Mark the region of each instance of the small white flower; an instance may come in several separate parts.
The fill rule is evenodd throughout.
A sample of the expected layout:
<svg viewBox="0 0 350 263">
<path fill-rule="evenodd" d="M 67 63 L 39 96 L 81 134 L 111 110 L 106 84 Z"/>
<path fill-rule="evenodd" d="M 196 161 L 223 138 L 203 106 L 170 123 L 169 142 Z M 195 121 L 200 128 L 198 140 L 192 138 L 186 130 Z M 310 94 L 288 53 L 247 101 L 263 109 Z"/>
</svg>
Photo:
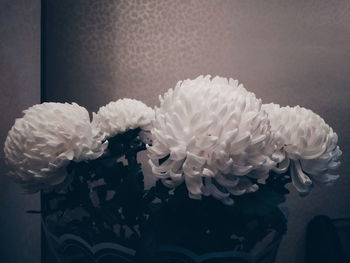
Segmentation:
<svg viewBox="0 0 350 263">
<path fill-rule="evenodd" d="M 340 176 L 333 173 L 340 165 L 339 157 L 342 153 L 337 143 L 338 137 L 331 127 L 318 115 L 312 111 L 299 106 L 293 107 L 281 107 L 276 104 L 264 104 L 263 109 L 268 113 L 271 125 L 271 129 L 275 134 L 280 156 L 279 165 L 273 169 L 278 172 L 285 172 L 289 166 L 292 180 L 294 185 L 299 192 L 303 194 L 308 194 L 312 186 L 313 181 L 327 184 L 331 183 Z"/>
<path fill-rule="evenodd" d="M 200 199 L 202 195 L 211 195 L 227 204 L 233 204 L 229 194 L 236 195 L 257 191 L 258 187 L 255 180 L 263 180 L 267 178 L 270 170 L 274 163 L 271 159 L 274 149 L 267 114 L 261 110 L 261 101 L 257 99 L 254 94 L 249 92 L 236 80 L 217 77 L 213 78 L 200 76 L 194 80 L 179 81 L 175 88 L 171 89 L 160 98 L 161 105 L 156 110 L 156 115 L 152 130 L 153 144 L 148 149 L 153 173 L 159 177 L 167 187 L 176 187 L 185 181 L 190 197 Z M 158 162 L 163 158 L 168 158 L 162 163 Z"/>
<path fill-rule="evenodd" d="M 111 102 L 105 106 L 101 107 L 97 113 L 93 113 L 93 120 L 92 122 L 98 134 L 102 134 L 105 139 L 112 137 L 118 134 L 126 131 L 130 129 L 140 128 L 144 130 L 150 130 L 152 120 L 154 119 L 154 110 L 146 105 L 142 102 L 137 100 L 126 98 Z"/>
<path fill-rule="evenodd" d="M 94 136 L 88 113 L 86 109 L 76 104 L 60 103 L 43 103 L 31 107 L 24 111 L 24 116 L 16 120 L 6 139 L 4 149 L 6 161 L 11 167 L 10 175 L 29 192 L 36 192 L 42 189 L 47 189 L 60 184 L 64 182 L 67 176 L 66 167 L 70 161 L 78 161 L 95 159 L 102 155 L 108 143 L 101 144 L 101 139 Z"/>
</svg>

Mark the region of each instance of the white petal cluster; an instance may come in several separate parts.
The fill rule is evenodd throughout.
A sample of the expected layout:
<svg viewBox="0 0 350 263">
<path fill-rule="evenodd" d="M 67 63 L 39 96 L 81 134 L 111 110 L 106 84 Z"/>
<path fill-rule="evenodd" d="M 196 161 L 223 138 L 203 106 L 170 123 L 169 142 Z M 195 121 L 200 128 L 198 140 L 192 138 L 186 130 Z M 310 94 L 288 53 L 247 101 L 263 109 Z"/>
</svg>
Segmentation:
<svg viewBox="0 0 350 263">
<path fill-rule="evenodd" d="M 280 155 L 279 164 L 274 170 L 278 172 L 285 172 L 290 165 L 290 172 L 293 183 L 298 191 L 303 194 L 307 194 L 311 189 L 313 181 L 329 184 L 335 180 L 340 176 L 335 174 L 335 170 L 340 166 L 339 158 L 342 153 L 338 145 L 338 136 L 328 124 L 318 115 L 312 111 L 299 106 L 293 107 L 281 107 L 276 104 L 264 104 L 263 109 L 268 113 L 271 125 L 271 130 L 275 133 L 276 141 Z"/>
<path fill-rule="evenodd" d="M 105 106 L 100 108 L 97 113 L 93 113 L 93 120 L 92 122 L 97 132 L 102 135 L 105 139 L 111 137 L 115 136 L 116 134 L 124 132 L 130 129 L 140 128 L 144 130 L 150 130 L 151 123 L 154 118 L 154 110 L 146 105 L 142 102 L 137 100 L 125 98 L 115 101 L 111 102 Z"/>
<path fill-rule="evenodd" d="M 163 183 L 170 187 L 176 187 L 185 181 L 190 197 L 200 199 L 202 195 L 206 196 L 211 195 L 225 203 L 229 204 L 233 202 L 229 195 L 239 195 L 255 191 L 259 188 L 255 181 L 267 179 L 270 168 L 275 164 L 271 158 L 274 151 L 273 139 L 267 114 L 261 110 L 261 101 L 257 99 L 254 94 L 249 92 L 236 80 L 217 77 L 213 78 L 201 76 L 193 80 L 179 81 L 175 88 L 168 90 L 160 100 L 160 107 L 156 109 L 156 115 L 152 130 L 153 145 L 148 148 L 151 166 L 154 174 L 161 178 Z M 158 162 L 163 158 L 168 158 L 163 162 Z"/>
<path fill-rule="evenodd" d="M 29 192 L 35 192 L 56 186 L 64 182 L 67 176 L 66 167 L 70 161 L 77 161 L 95 159 L 102 155 L 108 144 L 101 144 L 101 139 L 94 136 L 88 113 L 86 109 L 76 104 L 60 103 L 43 103 L 31 107 L 24 111 L 24 116 L 16 120 L 6 139 L 4 149 L 6 161 L 12 168 L 10 175 Z"/>
</svg>

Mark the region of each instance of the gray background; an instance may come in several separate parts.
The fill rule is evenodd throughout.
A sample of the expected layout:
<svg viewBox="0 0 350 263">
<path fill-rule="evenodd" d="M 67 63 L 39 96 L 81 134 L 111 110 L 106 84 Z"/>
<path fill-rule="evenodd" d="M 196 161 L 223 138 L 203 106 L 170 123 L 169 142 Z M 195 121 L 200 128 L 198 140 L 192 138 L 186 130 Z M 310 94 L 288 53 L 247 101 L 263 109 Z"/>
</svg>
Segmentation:
<svg viewBox="0 0 350 263">
<path fill-rule="evenodd" d="M 350 93 L 350 0 L 283 1 L 279 0 L 258 1 L 200 0 L 136 1 L 48 0 L 47 96 L 50 100 L 65 101 L 75 101 L 93 111 L 110 101 L 125 97 L 137 98 L 152 106 L 158 104 L 158 95 L 175 86 L 178 80 L 195 77 L 201 74 L 231 76 L 238 79 L 266 103 L 275 102 L 284 105 L 302 105 L 320 114 L 338 132 L 340 139 L 339 143 L 344 151 L 341 178 L 334 187 L 316 189 L 306 198 L 300 198 L 293 189 L 288 198 L 290 212 L 289 229 L 279 251 L 277 262 L 302 262 L 304 253 L 304 237 L 306 224 L 315 215 L 326 214 L 332 217 L 350 216 L 350 176 L 350 164 L 347 160 L 350 153 L 349 97 Z"/>
<path fill-rule="evenodd" d="M 2 147 L 8 131 L 14 122 L 15 118 L 22 116 L 21 111 L 32 105 L 40 102 L 40 0 L 0 0 L 0 110 L 1 114 L 0 131 L 0 181 L 0 262 L 7 263 L 40 262 L 40 217 L 36 215 L 25 214 L 27 210 L 40 210 L 40 202 L 39 195 L 26 195 L 13 183 L 5 177 L 6 169 L 4 165 Z"/>
<path fill-rule="evenodd" d="M 166 1 L 58 0 L 47 0 L 48 10 L 47 91 L 48 99 L 55 101 L 75 101 L 93 111 L 112 100 L 124 97 L 130 97 L 142 100 L 151 106 L 158 104 L 157 96 L 176 84 L 177 80 L 204 74 L 236 77 L 265 102 L 275 102 L 285 105 L 301 105 L 316 111 L 338 132 L 342 149 L 344 153 L 340 179 L 334 187 L 316 189 L 306 198 L 299 197 L 293 189 L 288 198 L 290 212 L 289 229 L 279 251 L 277 262 L 302 262 L 304 245 L 304 234 L 306 223 L 316 214 L 326 214 L 332 217 L 350 216 L 350 206 L 349 177 L 350 165 L 347 161 L 350 151 L 349 133 L 350 59 L 350 2 L 345 0 L 333 1 L 320 0 L 310 1 L 244 1 L 204 0 L 186 1 L 170 0 Z M 40 10 L 39 1 L 13 0 L 0 0 L 0 87 L 2 96 L 0 105 L 2 114 L 0 134 L 2 142 L 15 117 L 20 116 L 20 111 L 39 101 L 39 66 Z M 25 210 L 38 206 L 38 197 L 20 195 L 19 190 L 3 177 L 4 169 L 1 161 L 0 207 L 2 215 L 0 219 L 0 259 L 9 262 L 38 262 L 40 245 L 39 220 L 33 216 L 24 214 Z"/>
</svg>

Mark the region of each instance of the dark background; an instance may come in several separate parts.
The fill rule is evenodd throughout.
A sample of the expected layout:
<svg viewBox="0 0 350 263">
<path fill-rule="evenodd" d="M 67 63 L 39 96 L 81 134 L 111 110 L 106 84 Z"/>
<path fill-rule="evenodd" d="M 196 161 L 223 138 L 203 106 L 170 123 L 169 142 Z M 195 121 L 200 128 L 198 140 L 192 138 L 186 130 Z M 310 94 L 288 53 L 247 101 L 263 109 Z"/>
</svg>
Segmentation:
<svg viewBox="0 0 350 263">
<path fill-rule="evenodd" d="M 15 119 L 22 116 L 22 111 L 32 105 L 40 102 L 40 0 L 0 0 L 0 112 L 1 116 L 0 127 L 0 216 L 0 263 L 22 263 L 27 262 L 40 263 L 40 216 L 26 214 L 26 210 L 40 210 L 40 204 L 39 195 L 25 195 L 20 188 L 5 177 L 6 170 L 4 163 L 3 144 L 8 131 L 14 123 Z"/>
<path fill-rule="evenodd" d="M 74 101 L 92 111 L 109 102 L 124 97 L 140 99 L 150 106 L 158 105 L 158 95 L 175 86 L 178 80 L 205 74 L 218 75 L 237 78 L 266 103 L 275 102 L 284 105 L 299 105 L 312 109 L 323 117 L 337 132 L 340 139 L 339 143 L 344 153 L 340 178 L 334 187 L 314 189 L 307 198 L 300 198 L 293 188 L 288 198 L 290 213 L 287 233 L 283 240 L 276 262 L 303 262 L 306 223 L 315 215 L 324 214 L 335 217 L 350 217 L 350 185 L 348 157 L 350 153 L 349 97 L 350 93 L 350 2 L 346 0 L 332 1 L 322 0 L 306 1 L 278 0 L 258 1 L 210 0 L 124 1 L 102 0 L 46 0 L 46 29 L 45 90 L 47 101 Z M 40 1 L 0 0 L 1 5 L 0 14 L 0 87 L 5 101 L 0 104 L 4 119 L 1 123 L 1 136 L 2 142 L 19 111 L 39 101 L 39 71 Z M 14 254 L 11 262 L 24 262 L 21 253 L 13 253 L 14 249 L 32 258 L 31 263 L 39 260 L 40 234 L 37 220 L 23 212 L 37 202 L 37 197 L 22 198 L 12 184 L 3 179 L 0 196 L 0 230 L 1 250 L 6 243 L 7 249 L 4 255 Z"/>
</svg>

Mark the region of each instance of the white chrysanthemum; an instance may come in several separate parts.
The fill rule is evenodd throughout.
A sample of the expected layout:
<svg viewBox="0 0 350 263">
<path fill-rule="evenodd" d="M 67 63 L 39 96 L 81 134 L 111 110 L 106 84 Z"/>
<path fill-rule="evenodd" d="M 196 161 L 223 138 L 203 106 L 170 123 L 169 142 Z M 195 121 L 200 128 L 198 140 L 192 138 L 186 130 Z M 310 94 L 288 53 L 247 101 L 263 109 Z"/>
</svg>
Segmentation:
<svg viewBox="0 0 350 263">
<path fill-rule="evenodd" d="M 217 77 L 213 78 L 200 76 L 194 80 L 179 81 L 174 90 L 170 89 L 160 100 L 161 104 L 156 110 L 156 115 L 152 131 L 153 145 L 148 147 L 151 165 L 154 174 L 161 178 L 164 184 L 170 187 L 176 187 L 185 181 L 190 197 L 199 199 L 203 195 L 211 195 L 229 204 L 233 202 L 229 195 L 239 195 L 257 190 L 258 186 L 255 181 L 267 179 L 269 171 L 274 164 L 270 158 L 274 151 L 267 114 L 261 110 L 261 101 L 257 99 L 254 94 L 249 92 L 236 80 Z M 162 164 L 158 161 L 163 158 L 168 158 Z"/>
<path fill-rule="evenodd" d="M 11 167 L 10 175 L 29 192 L 36 192 L 42 189 L 47 189 L 60 184 L 67 178 L 66 167 L 70 161 L 74 161 L 78 162 L 84 160 L 95 159 L 102 155 L 108 144 L 101 144 L 101 139 L 94 137 L 93 132 L 88 113 L 86 109 L 76 104 L 60 103 L 43 103 L 31 107 L 24 111 L 24 116 L 16 120 L 6 139 L 4 149 L 6 160 Z"/>
<path fill-rule="evenodd" d="M 97 113 L 93 113 L 93 124 L 99 134 L 102 134 L 104 138 L 114 137 L 116 134 L 124 132 L 130 129 L 140 128 L 144 130 L 150 130 L 151 123 L 154 118 L 154 110 L 146 105 L 142 102 L 137 100 L 125 98 L 115 101 L 111 102 L 105 106 L 100 108 Z"/>
<path fill-rule="evenodd" d="M 310 190 L 312 186 L 312 181 L 329 184 L 335 180 L 340 176 L 333 173 L 340 166 L 339 158 L 342 153 L 337 143 L 338 139 L 337 135 L 329 125 L 318 115 L 312 111 L 299 106 L 293 107 L 281 107 L 276 104 L 264 104 L 263 109 L 268 113 L 271 125 L 271 129 L 274 133 L 280 154 L 279 165 L 274 170 L 278 172 L 285 172 L 290 165 L 290 171 L 293 183 L 298 191 L 303 194 L 307 194 Z"/>
</svg>

